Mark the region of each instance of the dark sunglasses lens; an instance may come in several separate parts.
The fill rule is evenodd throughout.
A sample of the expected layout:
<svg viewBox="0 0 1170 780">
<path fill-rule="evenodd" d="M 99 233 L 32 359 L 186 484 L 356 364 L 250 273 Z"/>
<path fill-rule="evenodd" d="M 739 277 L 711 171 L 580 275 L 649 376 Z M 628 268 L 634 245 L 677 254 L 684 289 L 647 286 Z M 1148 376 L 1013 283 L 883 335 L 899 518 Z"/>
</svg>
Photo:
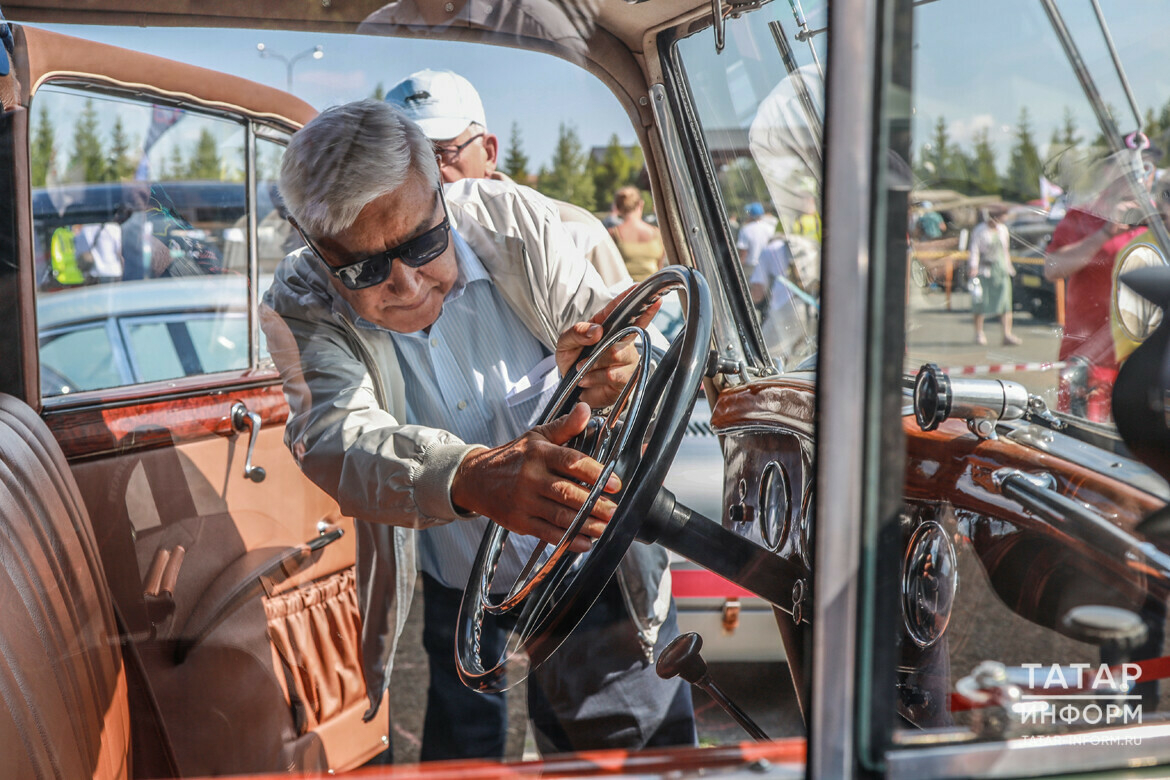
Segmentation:
<svg viewBox="0 0 1170 780">
<path fill-rule="evenodd" d="M 340 270 L 339 276 L 343 283 L 348 289 L 355 290 L 360 289 L 381 283 L 387 278 L 391 260 L 383 255 L 374 258 L 370 258 L 362 262 Z"/>
<path fill-rule="evenodd" d="M 408 244 L 400 248 L 400 259 L 410 267 L 417 268 L 433 260 L 446 250 L 449 242 L 449 227 L 445 220 L 441 225 L 431 229 Z"/>
</svg>

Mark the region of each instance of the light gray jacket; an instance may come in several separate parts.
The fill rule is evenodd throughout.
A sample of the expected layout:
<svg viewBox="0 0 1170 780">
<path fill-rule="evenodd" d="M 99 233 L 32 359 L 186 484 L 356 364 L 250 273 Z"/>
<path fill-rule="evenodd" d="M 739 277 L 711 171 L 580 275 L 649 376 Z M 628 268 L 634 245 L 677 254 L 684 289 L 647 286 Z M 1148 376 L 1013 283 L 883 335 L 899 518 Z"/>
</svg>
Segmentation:
<svg viewBox="0 0 1170 780">
<path fill-rule="evenodd" d="M 323 266 L 306 248 L 288 255 L 278 268 L 262 307 L 262 324 L 290 406 L 285 440 L 305 475 L 338 501 L 342 512 L 355 518 L 357 588 L 362 619 L 363 666 L 370 705 L 366 719 L 374 717 L 389 681 L 396 646 L 407 617 L 416 576 L 415 529 L 464 520 L 451 503 L 450 490 L 455 471 L 465 455 L 479 445 L 465 443 L 448 431 L 401 423 L 406 391 L 393 342 L 383 331 L 355 327 L 350 309 L 333 287 Z M 540 342 L 552 350 L 561 331 L 601 309 L 612 297 L 594 270 L 575 252 L 552 204 L 534 191 L 501 182 L 469 178 L 445 188 L 452 222 L 479 258 L 505 301 Z M 661 547 L 636 544 L 618 569 L 619 584 L 648 656 L 669 606 L 670 584 L 667 554 Z"/>
</svg>

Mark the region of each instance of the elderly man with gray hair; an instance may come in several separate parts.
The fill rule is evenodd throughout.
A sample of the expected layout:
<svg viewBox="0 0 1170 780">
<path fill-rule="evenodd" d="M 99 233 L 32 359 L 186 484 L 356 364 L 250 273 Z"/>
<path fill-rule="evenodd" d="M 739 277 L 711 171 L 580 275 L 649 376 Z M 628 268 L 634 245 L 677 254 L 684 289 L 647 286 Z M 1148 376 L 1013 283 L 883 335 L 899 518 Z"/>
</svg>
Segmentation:
<svg viewBox="0 0 1170 780">
<path fill-rule="evenodd" d="M 502 756 L 507 732 L 502 695 L 477 694 L 460 685 L 454 667 L 454 634 L 459 598 L 484 529 L 493 521 L 512 532 L 494 581 L 511 582 L 540 540 L 556 543 L 587 499 L 585 487 L 600 477 L 601 464 L 564 445 L 585 428 L 590 414 L 586 402 L 545 426 L 532 427 L 545 402 L 541 394 L 517 392 L 553 362 L 563 372 L 573 365 L 582 348 L 598 341 L 613 294 L 571 245 L 553 207 L 540 195 L 505 182 L 469 179 L 442 188 L 432 143 L 399 109 L 384 102 L 366 100 L 328 109 L 294 135 L 282 162 L 281 193 L 306 246 L 284 259 L 264 300 L 264 329 L 291 408 L 285 439 L 305 474 L 355 518 L 364 669 L 372 719 L 388 684 L 394 652 L 407 615 L 416 576 L 415 535 L 422 537 L 417 564 L 423 575 L 426 636 L 432 669 L 423 759 Z M 665 550 L 637 544 L 575 633 L 529 680 L 529 712 L 541 752 L 694 743 L 694 723 L 688 686 L 658 679 L 648 659 L 678 633 Z M 638 357 L 632 346 L 617 346 L 583 379 L 584 401 L 597 407 L 612 403 Z M 599 537 L 616 506 L 603 496 L 582 528 L 586 536 Z M 484 657 L 499 651 L 507 626 L 484 626 Z M 571 549 L 585 551 L 591 542 L 579 535 Z M 607 492 L 621 488 L 612 477 Z"/>
</svg>

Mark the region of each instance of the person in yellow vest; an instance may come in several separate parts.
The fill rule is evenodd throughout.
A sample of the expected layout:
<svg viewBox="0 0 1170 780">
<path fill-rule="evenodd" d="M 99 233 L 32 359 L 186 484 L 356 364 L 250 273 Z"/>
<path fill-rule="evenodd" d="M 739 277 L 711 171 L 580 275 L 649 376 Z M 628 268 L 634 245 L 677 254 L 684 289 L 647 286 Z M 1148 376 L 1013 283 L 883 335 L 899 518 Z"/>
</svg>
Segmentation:
<svg viewBox="0 0 1170 780">
<path fill-rule="evenodd" d="M 72 226 L 60 226 L 53 232 L 50 242 L 50 264 L 53 277 L 58 284 L 65 286 L 80 285 L 85 282 L 85 278 L 78 264 L 74 234 Z"/>
</svg>

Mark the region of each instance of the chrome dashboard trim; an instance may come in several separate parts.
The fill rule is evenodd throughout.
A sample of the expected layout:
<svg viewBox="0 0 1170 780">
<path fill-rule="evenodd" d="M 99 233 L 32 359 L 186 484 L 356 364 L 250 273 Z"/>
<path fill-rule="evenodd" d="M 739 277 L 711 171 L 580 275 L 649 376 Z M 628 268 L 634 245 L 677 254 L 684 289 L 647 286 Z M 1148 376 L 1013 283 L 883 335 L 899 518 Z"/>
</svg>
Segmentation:
<svg viewBox="0 0 1170 780">
<path fill-rule="evenodd" d="M 1076 463 L 1100 474 L 1108 476 L 1166 502 L 1170 502 L 1170 487 L 1164 479 L 1150 468 L 1131 458 L 1107 451 L 1040 425 L 1019 421 L 1001 422 L 998 427 L 1009 429 L 1003 437 L 1022 445 Z"/>
</svg>

